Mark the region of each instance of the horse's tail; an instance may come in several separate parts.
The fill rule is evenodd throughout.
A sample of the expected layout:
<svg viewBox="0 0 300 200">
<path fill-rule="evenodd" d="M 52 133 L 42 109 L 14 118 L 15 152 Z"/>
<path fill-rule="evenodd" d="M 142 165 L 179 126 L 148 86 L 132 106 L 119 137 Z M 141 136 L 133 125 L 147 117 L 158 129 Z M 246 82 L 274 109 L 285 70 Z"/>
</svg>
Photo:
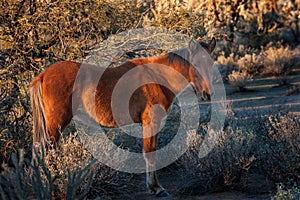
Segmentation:
<svg viewBox="0 0 300 200">
<path fill-rule="evenodd" d="M 30 98 L 32 111 L 33 121 L 33 146 L 37 148 L 37 150 L 40 150 L 40 146 L 46 147 L 48 140 L 49 142 L 49 137 L 47 133 L 46 127 L 46 123 L 44 105 L 42 97 L 42 80 L 38 78 L 37 78 L 31 83 L 30 90 Z"/>
</svg>

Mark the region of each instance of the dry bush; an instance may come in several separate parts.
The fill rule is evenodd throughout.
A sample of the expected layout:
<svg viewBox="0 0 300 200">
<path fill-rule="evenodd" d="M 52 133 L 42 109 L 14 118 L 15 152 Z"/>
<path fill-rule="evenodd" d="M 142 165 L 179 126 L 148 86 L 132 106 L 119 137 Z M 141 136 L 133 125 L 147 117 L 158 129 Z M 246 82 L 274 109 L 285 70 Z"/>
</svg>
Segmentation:
<svg viewBox="0 0 300 200">
<path fill-rule="evenodd" d="M 28 156 L 30 151 L 29 150 L 31 147 L 31 122 L 29 101 L 29 97 L 27 91 L 28 83 L 34 73 L 28 72 L 23 73 L 8 69 L 0 69 L 0 136 L 0 164 L 5 160 L 10 160 L 11 156 L 11 152 L 16 152 L 20 148 L 24 148 L 26 156 Z M 11 62 L 7 60 L 8 65 Z"/>
<path fill-rule="evenodd" d="M 24 157 L 24 152 L 20 150 L 18 159 L 15 153 L 12 154 L 12 158 L 13 166 L 10 167 L 6 165 L 3 166 L 4 170 L 1 172 L 0 179 L 0 194 L 2 199 L 56 199 L 58 198 L 57 194 L 56 175 L 51 172 L 45 164 L 44 154 L 43 150 L 41 156 L 38 155 L 36 150 L 35 152 L 36 154 L 35 160 L 30 161 Z M 72 172 L 68 169 L 65 170 L 68 172 L 68 181 L 67 185 L 66 194 L 67 199 L 84 199 L 89 191 L 93 175 L 93 172 L 89 171 L 89 169 L 93 162 L 91 162 L 81 169 L 77 168 Z M 81 189 L 79 194 L 79 188 L 81 187 L 84 189 Z"/>
<path fill-rule="evenodd" d="M 282 46 L 278 48 L 272 47 L 270 47 L 266 50 L 261 53 L 264 54 L 264 73 L 269 74 L 273 76 L 278 77 L 279 84 L 282 85 L 286 84 L 288 80 L 287 81 L 287 76 L 293 69 L 296 65 L 296 60 L 298 55 L 300 55 L 294 50 L 292 50 L 288 47 L 284 47 Z"/>
<path fill-rule="evenodd" d="M 236 65 L 237 56 L 233 53 L 226 57 L 224 51 L 222 51 L 215 62 L 215 66 L 219 68 L 218 69 L 223 78 L 223 81 L 227 81 L 227 79 L 228 75 L 232 73 L 233 70 L 237 69 L 237 63 Z"/>
<path fill-rule="evenodd" d="M 252 81 L 252 76 L 250 75 L 245 71 L 231 71 L 233 72 L 229 75 L 228 76 L 228 80 L 230 84 L 238 88 L 240 92 L 241 91 L 244 91 L 246 86 L 248 82 Z"/>
<path fill-rule="evenodd" d="M 256 147 L 255 143 L 256 137 L 252 132 L 245 132 L 236 128 L 229 127 L 227 130 L 221 133 L 220 138 L 216 138 L 216 143 L 214 149 L 204 158 L 198 158 L 199 151 L 199 147 L 203 141 L 195 141 L 189 151 L 180 159 L 179 164 L 189 172 L 185 172 L 185 176 L 189 177 L 188 181 L 178 190 L 181 192 L 196 195 L 207 192 L 213 192 L 234 189 L 241 189 L 246 186 L 242 184 L 242 177 L 251 168 L 256 159 L 256 155 L 253 151 Z M 190 166 L 198 166 L 194 168 Z"/>
<path fill-rule="evenodd" d="M 296 56 L 294 51 L 290 50 L 290 48 L 281 46 L 280 48 L 276 48 L 272 47 L 269 48 L 263 52 L 265 55 L 264 62 L 265 68 L 265 72 L 274 76 L 281 76 L 286 75 L 291 72 L 294 66 L 295 62 L 295 56 Z"/>
<path fill-rule="evenodd" d="M 245 49 L 243 45 L 239 45 L 237 48 L 240 50 L 236 52 L 238 53 L 231 53 L 227 56 L 225 56 L 225 52 L 224 51 L 220 52 L 215 63 L 223 77 L 227 77 L 233 72 L 231 71 L 237 70 L 241 71 L 245 74 L 249 74 L 249 77 L 253 75 L 256 75 L 260 73 L 263 67 L 263 56 L 254 52 L 250 49 Z M 232 51 L 236 51 L 233 47 Z"/>
<path fill-rule="evenodd" d="M 80 132 L 75 132 L 77 133 L 66 136 L 61 139 L 59 147 L 48 152 L 45 156 L 45 164 L 51 173 L 57 177 L 55 182 L 56 188 L 55 194 L 57 198 L 62 199 L 67 199 L 75 195 L 81 194 L 85 190 L 87 184 L 89 184 L 89 193 L 85 193 L 89 198 L 104 197 L 118 195 L 127 196 L 129 193 L 128 188 L 133 187 L 133 183 L 130 185 L 131 181 L 132 175 L 120 172 L 110 168 L 98 162 L 92 165 L 90 168 L 93 172 L 92 180 L 88 183 L 86 179 L 82 180 L 82 184 L 76 188 L 76 194 L 73 190 L 74 195 L 70 195 L 68 192 L 71 188 L 69 171 L 76 172 L 78 173 L 79 170 L 83 170 L 87 164 L 91 163 L 94 159 L 91 153 L 86 149 L 81 141 L 79 136 Z M 68 173 L 65 172 L 68 170 Z"/>
<path fill-rule="evenodd" d="M 195 37 L 203 37 L 206 33 L 204 25 L 204 15 L 187 10 L 186 8 L 180 7 L 174 2 L 170 2 L 165 9 L 161 9 L 156 7 L 154 8 L 150 8 L 151 12 L 147 13 L 143 19 L 143 27 L 158 27 L 162 28 L 171 29 L 190 36 Z"/>
<path fill-rule="evenodd" d="M 263 66 L 263 59 L 262 55 L 258 55 L 254 53 L 250 54 L 245 54 L 245 56 L 238 59 L 237 63 L 239 70 L 240 70 L 247 73 L 248 74 L 254 75 L 259 74 L 261 69 Z"/>
<path fill-rule="evenodd" d="M 299 154 L 300 134 L 300 128 L 299 117 L 280 113 L 282 114 L 272 115 L 244 120 L 228 119 L 226 128 L 217 139 L 214 149 L 205 157 L 200 159 L 198 156 L 202 140 L 195 141 L 189 150 L 181 157 L 177 163 L 181 167 L 185 169 L 178 172 L 184 175 L 188 181 L 183 184 L 179 191 L 184 193 L 197 195 L 206 192 L 220 191 L 232 189 L 246 191 L 251 193 L 260 192 L 270 192 L 274 187 L 275 183 L 293 180 L 298 184 L 300 172 L 299 169 L 300 158 Z"/>
<path fill-rule="evenodd" d="M 234 54 L 235 53 L 232 53 L 228 56 L 227 57 L 224 55 L 224 51 L 223 53 L 222 51 L 220 57 L 219 55 L 216 61 L 216 64 L 219 65 L 223 67 L 228 67 L 232 69 L 234 69 L 236 66 L 236 58 Z"/>
<path fill-rule="evenodd" d="M 290 41 L 293 42 L 291 43 L 299 41 L 299 24 L 300 6 L 300 2 L 297 0 L 291 0 L 289 1 L 284 1 L 280 2 L 280 6 L 279 8 L 282 16 L 284 20 L 283 19 L 284 26 L 291 30 L 295 39 Z"/>
<path fill-rule="evenodd" d="M 273 150 L 273 151 L 277 153 L 270 158 L 265 160 L 266 163 L 276 163 L 276 165 L 273 165 L 271 169 L 272 173 L 274 173 L 273 178 L 278 179 L 278 180 L 287 178 L 286 175 L 289 177 L 295 175 L 299 175 L 299 171 L 300 167 L 299 163 L 300 153 L 299 155 L 300 149 L 299 145 L 300 141 L 299 135 L 300 131 L 300 124 L 299 117 L 293 116 L 278 115 L 268 116 L 268 120 L 265 123 L 268 132 L 269 144 L 269 148 Z M 293 172 L 292 175 L 288 173 Z"/>
<path fill-rule="evenodd" d="M 276 193 L 272 198 L 272 200 L 276 200 L 295 199 L 300 199 L 300 190 L 296 183 L 295 182 L 292 184 L 286 185 L 281 183 L 277 185 L 277 189 Z"/>
<path fill-rule="evenodd" d="M 37 1 L 21 0 L 15 1 L 5 0 L 0 2 L 0 40 L 1 44 L 0 55 L 0 109 L 1 113 L 0 118 L 0 134 L 1 138 L 0 143 L 0 164 L 5 160 L 8 161 L 11 153 L 22 147 L 28 149 L 31 147 L 31 110 L 29 104 L 29 97 L 28 90 L 30 82 L 35 75 L 43 70 L 45 66 L 60 60 L 67 60 L 80 61 L 94 48 L 104 39 L 110 35 L 137 26 L 142 15 L 136 7 L 132 6 L 132 1 L 119 1 L 114 3 L 110 3 L 103 1 L 91 1 L 87 0 L 81 1 Z"/>
<path fill-rule="evenodd" d="M 37 63 L 42 61 L 47 62 L 54 60 L 68 59 L 69 60 L 81 59 L 85 56 L 100 42 L 105 39 L 110 35 L 136 26 L 141 15 L 136 7 L 132 5 L 131 1 L 120 1 L 116 2 L 94 1 L 85 0 L 83 1 L 56 1 L 49 3 L 42 1 L 19 1 L 15 2 L 9 1 L 3 1 L 0 5 L 1 13 L 0 17 L 3 22 L 1 25 L 1 32 L 0 39 L 7 44 L 7 53 L 15 58 L 20 57 L 26 61 L 22 66 L 18 66 L 18 68 L 26 67 L 26 69 L 35 69 Z"/>
<path fill-rule="evenodd" d="M 119 195 L 125 197 L 131 196 L 129 190 L 133 190 L 137 187 L 133 183 L 131 184 L 132 175 L 116 171 L 99 163 L 96 163 L 91 154 L 84 148 L 77 135 L 75 134 L 63 138 L 61 142 L 61 146 L 46 153 L 42 152 L 42 156 L 37 155 L 35 160 L 30 161 L 24 157 L 24 151 L 20 151 L 19 160 L 13 152 L 12 157 L 12 166 L 4 165 L 0 177 L 0 195 L 2 199 L 69 199 L 104 198 L 112 197 Z"/>
<path fill-rule="evenodd" d="M 56 176 L 56 184 L 57 190 L 56 194 L 59 199 L 67 198 L 66 193 L 68 186 L 68 182 L 69 182 L 68 178 L 69 174 L 65 172 L 68 170 L 75 171 L 77 168 L 82 169 L 90 162 L 92 161 L 92 156 L 84 149 L 82 144 L 76 139 L 76 133 L 67 137 L 63 137 L 58 148 L 52 149 L 46 153 L 44 161 L 46 165 L 50 172 Z"/>
</svg>

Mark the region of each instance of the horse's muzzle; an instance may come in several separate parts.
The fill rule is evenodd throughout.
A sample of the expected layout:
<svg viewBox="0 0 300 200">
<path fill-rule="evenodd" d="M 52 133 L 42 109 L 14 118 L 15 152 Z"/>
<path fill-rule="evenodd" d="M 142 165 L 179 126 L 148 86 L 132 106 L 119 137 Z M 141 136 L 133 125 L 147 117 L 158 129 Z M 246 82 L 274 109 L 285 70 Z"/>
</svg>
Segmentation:
<svg viewBox="0 0 300 200">
<path fill-rule="evenodd" d="M 211 95 L 205 91 L 203 91 L 202 95 L 201 100 L 206 101 L 210 101 L 211 99 Z"/>
</svg>

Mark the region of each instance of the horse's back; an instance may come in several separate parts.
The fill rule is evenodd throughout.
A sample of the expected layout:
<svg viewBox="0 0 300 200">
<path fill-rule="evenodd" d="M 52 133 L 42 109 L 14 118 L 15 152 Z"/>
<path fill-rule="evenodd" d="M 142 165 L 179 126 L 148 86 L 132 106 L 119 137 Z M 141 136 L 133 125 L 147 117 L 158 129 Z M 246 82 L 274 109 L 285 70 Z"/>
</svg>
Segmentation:
<svg viewBox="0 0 300 200">
<path fill-rule="evenodd" d="M 62 107 L 70 104 L 72 94 L 73 90 L 73 86 L 80 66 L 78 63 L 67 61 L 62 61 L 54 64 L 50 66 L 32 81 L 31 86 L 32 87 L 38 82 L 40 82 L 42 89 L 42 93 L 43 101 L 46 102 L 47 100 L 47 105 L 55 104 L 55 107 L 60 106 Z"/>
<path fill-rule="evenodd" d="M 68 61 L 61 61 L 51 65 L 36 77 L 33 79 L 31 83 L 31 87 L 40 81 L 42 82 L 46 81 L 50 81 L 55 84 L 54 81 L 59 81 L 56 83 L 60 83 L 63 81 L 67 81 L 71 79 L 75 80 L 76 75 L 79 69 L 80 64 L 74 62 Z"/>
</svg>

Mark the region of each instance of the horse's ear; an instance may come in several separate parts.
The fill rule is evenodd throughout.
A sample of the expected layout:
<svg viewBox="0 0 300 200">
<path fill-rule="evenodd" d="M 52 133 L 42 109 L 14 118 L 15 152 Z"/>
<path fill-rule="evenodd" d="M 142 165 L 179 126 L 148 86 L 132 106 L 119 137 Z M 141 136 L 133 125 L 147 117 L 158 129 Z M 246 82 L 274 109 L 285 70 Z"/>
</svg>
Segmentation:
<svg viewBox="0 0 300 200">
<path fill-rule="evenodd" d="M 189 51 L 193 52 L 194 51 L 197 49 L 197 44 L 198 46 L 197 42 L 192 39 L 192 40 L 189 41 L 188 47 Z"/>
<path fill-rule="evenodd" d="M 216 39 L 213 37 L 208 46 L 208 49 L 210 53 L 213 52 L 214 48 L 215 50 L 216 44 Z"/>
</svg>

